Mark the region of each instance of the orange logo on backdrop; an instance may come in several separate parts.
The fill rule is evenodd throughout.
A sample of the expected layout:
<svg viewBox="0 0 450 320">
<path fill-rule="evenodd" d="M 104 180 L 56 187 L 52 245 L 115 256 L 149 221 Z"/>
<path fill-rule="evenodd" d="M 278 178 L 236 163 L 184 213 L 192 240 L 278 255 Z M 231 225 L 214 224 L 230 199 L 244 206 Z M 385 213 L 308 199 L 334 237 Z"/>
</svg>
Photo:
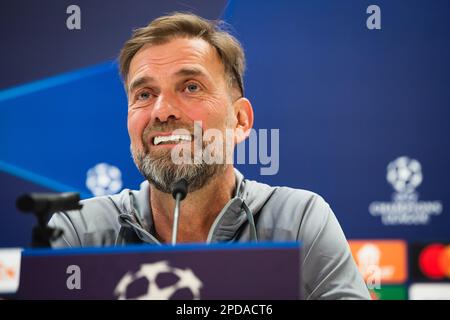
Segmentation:
<svg viewBox="0 0 450 320">
<path fill-rule="evenodd" d="M 353 257 L 360 271 L 363 276 L 366 283 L 374 277 L 378 277 L 382 284 L 391 283 L 404 283 L 407 279 L 407 246 L 405 241 L 399 240 L 350 240 L 349 243 Z"/>
<path fill-rule="evenodd" d="M 13 279 L 15 275 L 15 272 L 13 268 L 10 268 L 3 265 L 1 261 L 0 262 L 0 281 L 9 279 Z"/>
</svg>

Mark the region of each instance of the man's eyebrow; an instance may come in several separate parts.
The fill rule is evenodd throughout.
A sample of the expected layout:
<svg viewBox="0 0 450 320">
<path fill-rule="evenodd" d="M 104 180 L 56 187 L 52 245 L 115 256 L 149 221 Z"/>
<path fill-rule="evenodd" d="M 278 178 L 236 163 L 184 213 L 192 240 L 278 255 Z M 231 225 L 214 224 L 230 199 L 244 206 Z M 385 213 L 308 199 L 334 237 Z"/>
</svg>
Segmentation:
<svg viewBox="0 0 450 320">
<path fill-rule="evenodd" d="M 202 76 L 208 78 L 209 78 L 206 73 L 204 73 L 201 69 L 195 68 L 183 68 L 179 70 L 173 74 L 178 77 L 197 76 Z M 129 92 L 132 92 L 137 88 L 147 83 L 154 82 L 155 80 L 153 77 L 149 76 L 142 76 L 131 82 L 129 86 Z"/>
<path fill-rule="evenodd" d="M 147 83 L 154 82 L 154 78 L 149 76 L 144 76 L 138 78 L 132 82 L 131 83 L 129 87 L 128 91 L 131 92 L 137 88 Z"/>
<path fill-rule="evenodd" d="M 183 68 L 179 70 L 173 75 L 178 76 L 203 76 L 207 77 L 207 76 L 201 69 L 195 68 Z"/>
</svg>

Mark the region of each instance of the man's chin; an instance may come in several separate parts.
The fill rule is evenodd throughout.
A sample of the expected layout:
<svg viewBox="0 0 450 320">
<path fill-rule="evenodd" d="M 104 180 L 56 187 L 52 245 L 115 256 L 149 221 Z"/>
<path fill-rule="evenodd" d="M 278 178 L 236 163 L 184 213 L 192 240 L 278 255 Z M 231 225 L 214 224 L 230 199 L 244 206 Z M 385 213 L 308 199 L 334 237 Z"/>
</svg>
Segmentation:
<svg viewBox="0 0 450 320">
<path fill-rule="evenodd" d="M 148 152 L 147 155 L 150 159 L 154 160 L 163 159 L 169 161 L 171 161 L 171 149 L 167 148 L 156 148 L 158 149 L 153 149 Z"/>
<path fill-rule="evenodd" d="M 172 185 L 181 179 L 186 179 L 188 183 L 188 188 L 189 192 L 193 192 L 202 188 L 206 185 L 215 177 L 223 173 L 225 169 L 225 165 L 212 164 L 212 165 L 204 163 L 200 164 L 186 163 L 177 164 L 172 161 L 170 150 L 152 150 L 146 154 L 142 153 L 137 153 L 132 156 L 141 174 L 158 190 L 165 193 L 171 193 Z"/>
</svg>

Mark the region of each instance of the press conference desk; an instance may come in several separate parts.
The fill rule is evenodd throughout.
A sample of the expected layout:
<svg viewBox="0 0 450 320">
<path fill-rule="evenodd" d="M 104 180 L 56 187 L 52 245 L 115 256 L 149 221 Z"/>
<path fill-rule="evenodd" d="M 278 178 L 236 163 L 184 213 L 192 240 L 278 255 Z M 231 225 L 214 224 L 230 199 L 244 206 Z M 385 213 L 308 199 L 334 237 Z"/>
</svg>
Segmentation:
<svg viewBox="0 0 450 320">
<path fill-rule="evenodd" d="M 300 287 L 300 243 L 240 243 L 205 245 L 201 244 L 169 246 L 139 245 L 120 247 L 62 249 L 25 249 L 21 253 L 19 290 L 7 296 L 16 299 L 206 299 L 256 299 L 276 299 L 291 300 L 301 298 Z"/>
</svg>

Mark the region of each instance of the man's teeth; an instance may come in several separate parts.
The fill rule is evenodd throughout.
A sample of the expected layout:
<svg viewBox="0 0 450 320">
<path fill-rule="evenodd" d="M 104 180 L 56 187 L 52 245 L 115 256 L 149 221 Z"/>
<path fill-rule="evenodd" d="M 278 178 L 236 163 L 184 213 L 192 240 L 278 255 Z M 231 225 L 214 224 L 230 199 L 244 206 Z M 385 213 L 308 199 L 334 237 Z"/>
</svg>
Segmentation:
<svg viewBox="0 0 450 320">
<path fill-rule="evenodd" d="M 181 141 L 191 141 L 192 139 L 190 135 L 170 135 L 168 136 L 158 136 L 154 137 L 154 142 L 153 140 L 154 145 L 157 145 L 167 143 L 177 143 Z"/>
</svg>

